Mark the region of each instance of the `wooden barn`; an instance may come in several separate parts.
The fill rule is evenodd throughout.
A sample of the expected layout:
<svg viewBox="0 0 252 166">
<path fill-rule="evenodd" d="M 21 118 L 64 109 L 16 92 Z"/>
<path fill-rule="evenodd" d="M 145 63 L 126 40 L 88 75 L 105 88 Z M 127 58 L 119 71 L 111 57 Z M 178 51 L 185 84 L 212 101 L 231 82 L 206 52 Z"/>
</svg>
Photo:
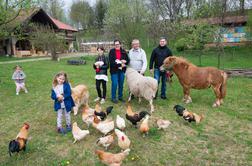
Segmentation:
<svg viewBox="0 0 252 166">
<path fill-rule="evenodd" d="M 74 33 L 78 31 L 77 30 L 69 25 L 66 24 L 60 21 L 49 16 L 43 9 L 39 8 L 23 11 L 21 11 L 18 17 L 8 25 L 6 25 L 11 32 L 11 36 L 8 36 L 10 37 L 4 39 L 0 39 L 0 55 L 12 55 L 16 57 L 33 56 L 47 56 L 48 52 L 45 50 L 36 50 L 29 40 L 27 39 L 23 39 L 19 40 L 15 37 L 14 33 L 17 28 L 23 27 L 23 25 L 26 25 L 30 23 L 35 23 L 41 25 L 48 25 L 53 28 L 56 33 L 64 38 L 68 49 L 64 51 L 68 51 L 73 49 L 73 43 L 76 39 L 74 35 Z M 28 33 L 25 35 L 29 35 L 29 31 Z"/>
</svg>

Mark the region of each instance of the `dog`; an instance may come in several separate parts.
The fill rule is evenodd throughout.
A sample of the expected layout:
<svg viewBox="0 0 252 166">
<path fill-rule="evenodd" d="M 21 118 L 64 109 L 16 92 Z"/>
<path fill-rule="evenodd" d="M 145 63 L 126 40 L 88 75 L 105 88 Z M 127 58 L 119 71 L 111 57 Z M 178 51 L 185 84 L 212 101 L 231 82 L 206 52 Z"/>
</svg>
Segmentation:
<svg viewBox="0 0 252 166">
<path fill-rule="evenodd" d="M 71 88 L 72 93 L 72 97 L 74 101 L 75 105 L 75 107 L 73 107 L 74 115 L 77 115 L 78 111 L 80 107 L 80 106 L 88 104 L 89 96 L 89 92 L 87 86 L 86 86 L 82 84 L 81 84 L 79 85 L 78 85 L 73 88 Z"/>
</svg>

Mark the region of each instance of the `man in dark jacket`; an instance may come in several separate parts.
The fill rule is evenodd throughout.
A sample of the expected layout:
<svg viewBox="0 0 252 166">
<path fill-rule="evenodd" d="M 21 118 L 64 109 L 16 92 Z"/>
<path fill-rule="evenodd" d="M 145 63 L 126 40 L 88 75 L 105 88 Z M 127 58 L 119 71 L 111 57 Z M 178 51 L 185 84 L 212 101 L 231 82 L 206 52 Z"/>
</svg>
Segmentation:
<svg viewBox="0 0 252 166">
<path fill-rule="evenodd" d="M 118 99 L 123 102 L 124 102 L 123 97 L 123 88 L 125 73 L 126 69 L 126 65 L 128 65 L 129 61 L 128 55 L 127 54 L 125 50 L 121 48 L 121 42 L 118 40 L 114 40 L 114 44 L 115 48 L 111 49 L 109 53 L 109 57 L 110 71 L 112 84 L 111 85 L 111 95 L 112 95 L 111 99 L 113 103 L 117 103 L 119 101 L 116 99 L 116 95 L 117 87 L 118 85 Z"/>
<path fill-rule="evenodd" d="M 166 76 L 166 72 L 164 71 L 160 71 L 160 67 L 163 63 L 163 62 L 167 57 L 172 56 L 172 52 L 171 51 L 167 46 L 167 42 L 166 38 L 162 37 L 161 37 L 159 42 L 159 46 L 153 50 L 151 56 L 150 60 L 150 64 L 149 69 L 150 69 L 150 73 L 153 74 L 153 62 L 154 64 L 154 78 L 158 81 L 158 85 L 160 81 L 160 76 L 161 78 L 162 85 L 161 88 L 161 97 L 162 99 L 166 99 L 166 81 L 167 77 Z M 158 94 L 158 90 L 156 96 L 156 98 Z"/>
</svg>

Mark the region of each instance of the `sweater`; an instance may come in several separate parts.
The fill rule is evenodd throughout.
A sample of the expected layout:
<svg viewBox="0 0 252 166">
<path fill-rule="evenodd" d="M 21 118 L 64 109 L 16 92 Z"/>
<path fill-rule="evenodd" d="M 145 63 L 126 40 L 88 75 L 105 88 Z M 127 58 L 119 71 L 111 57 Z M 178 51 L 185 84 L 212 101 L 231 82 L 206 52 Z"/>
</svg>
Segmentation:
<svg viewBox="0 0 252 166">
<path fill-rule="evenodd" d="M 163 63 L 163 62 L 167 57 L 172 56 L 172 53 L 170 49 L 166 46 L 160 47 L 162 46 L 159 46 L 153 50 L 151 55 L 149 69 L 152 69 L 153 67 L 153 62 L 154 64 L 154 68 L 160 69 L 159 68 Z"/>
<path fill-rule="evenodd" d="M 129 57 L 130 61 L 129 66 L 130 67 L 134 69 L 139 72 L 144 73 L 146 71 L 147 65 L 146 53 L 145 52 L 143 49 L 139 48 L 140 49 L 131 49 L 129 52 Z"/>
<path fill-rule="evenodd" d="M 95 59 L 95 63 L 93 65 L 94 70 L 95 68 L 96 74 L 95 79 L 108 81 L 107 74 L 107 70 L 109 66 L 107 57 L 104 55 L 100 55 L 102 56 L 99 56 Z M 96 63 L 103 63 L 103 65 L 102 65 L 98 68 L 97 69 L 95 64 Z"/>
</svg>

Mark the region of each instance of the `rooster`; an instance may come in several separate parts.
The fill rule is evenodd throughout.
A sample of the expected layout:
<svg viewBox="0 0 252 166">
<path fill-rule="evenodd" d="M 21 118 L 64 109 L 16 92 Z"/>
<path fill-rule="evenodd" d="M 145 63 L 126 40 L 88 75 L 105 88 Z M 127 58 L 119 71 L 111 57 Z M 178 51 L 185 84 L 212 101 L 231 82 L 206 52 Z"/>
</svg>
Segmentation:
<svg viewBox="0 0 252 166">
<path fill-rule="evenodd" d="M 197 115 L 196 113 L 190 112 L 186 110 L 183 112 L 183 118 L 187 121 L 191 123 L 193 121 L 197 122 L 195 123 L 200 123 L 203 119 L 203 115 Z"/>
<path fill-rule="evenodd" d="M 131 105 L 128 103 L 127 102 L 127 106 L 126 119 L 128 120 L 136 127 L 137 127 L 137 123 L 143 119 L 147 114 L 150 115 L 147 111 L 142 111 L 138 113 L 133 112 L 132 109 Z"/>
<path fill-rule="evenodd" d="M 130 149 L 127 149 L 123 151 L 123 152 L 115 154 L 107 152 L 105 152 L 101 150 L 96 150 L 95 153 L 96 154 L 98 155 L 100 161 L 104 164 L 108 166 L 119 166 L 121 165 L 123 160 L 125 159 L 128 154 L 129 156 Z"/>
<path fill-rule="evenodd" d="M 125 120 L 121 117 L 118 115 L 117 114 L 116 121 L 116 125 L 120 130 L 124 130 L 126 127 Z"/>
<path fill-rule="evenodd" d="M 30 127 L 28 123 L 24 123 L 24 124 L 17 136 L 15 140 L 10 141 L 9 146 L 9 155 L 11 156 L 12 153 L 17 152 L 17 153 L 22 150 L 25 151 L 26 149 L 26 145 L 28 137 L 28 131 L 29 127 Z"/>
<path fill-rule="evenodd" d="M 146 136 L 144 135 L 148 134 L 149 128 L 148 122 L 149 118 L 149 115 L 146 115 L 144 119 L 141 124 L 139 129 L 142 134 L 143 132 L 143 136 Z"/>
<path fill-rule="evenodd" d="M 99 138 L 96 143 L 99 145 L 102 145 L 107 150 L 110 145 L 114 142 L 114 138 L 115 134 L 113 131 L 113 133 L 103 137 Z"/>
<path fill-rule="evenodd" d="M 179 116 L 183 116 L 183 111 L 186 110 L 183 106 L 177 105 L 175 105 L 173 109 L 176 111 Z"/>
<path fill-rule="evenodd" d="M 108 114 L 110 114 L 112 112 L 113 106 L 108 106 L 110 107 L 107 107 L 105 111 L 103 111 L 100 109 L 95 109 L 94 115 L 95 113 L 95 115 L 100 117 L 102 119 L 100 120 L 105 120 Z"/>
<path fill-rule="evenodd" d="M 94 116 L 93 124 L 92 122 L 94 128 L 95 128 L 105 135 L 111 131 L 114 130 L 114 122 L 111 118 L 111 120 L 108 120 L 102 121 L 97 118 L 97 116 Z"/>
<path fill-rule="evenodd" d="M 94 109 L 88 107 L 90 106 L 86 105 L 83 107 L 82 118 L 83 122 L 87 124 L 88 128 L 90 125 L 91 123 L 92 125 L 94 118 Z"/>
<path fill-rule="evenodd" d="M 157 121 L 157 125 L 159 130 L 162 129 L 168 128 L 168 126 L 172 123 L 168 120 L 158 119 Z"/>
<path fill-rule="evenodd" d="M 77 122 L 74 122 L 72 128 L 72 134 L 74 138 L 74 142 L 72 143 L 76 143 L 76 141 L 79 141 L 85 137 L 90 133 L 89 130 L 82 130 L 77 126 Z"/>
<path fill-rule="evenodd" d="M 126 134 L 118 129 L 115 129 L 115 134 L 117 135 L 118 139 L 118 146 L 122 149 L 124 150 L 129 148 L 130 146 L 131 142 L 127 136 L 128 135 L 124 135 Z"/>
<path fill-rule="evenodd" d="M 178 114 L 179 116 L 183 116 L 183 118 L 187 121 L 191 123 L 193 121 L 197 122 L 195 123 L 200 123 L 202 121 L 203 117 L 203 115 L 198 115 L 195 113 L 189 111 L 185 108 L 179 105 L 175 105 L 174 108 L 174 109 Z"/>
</svg>

